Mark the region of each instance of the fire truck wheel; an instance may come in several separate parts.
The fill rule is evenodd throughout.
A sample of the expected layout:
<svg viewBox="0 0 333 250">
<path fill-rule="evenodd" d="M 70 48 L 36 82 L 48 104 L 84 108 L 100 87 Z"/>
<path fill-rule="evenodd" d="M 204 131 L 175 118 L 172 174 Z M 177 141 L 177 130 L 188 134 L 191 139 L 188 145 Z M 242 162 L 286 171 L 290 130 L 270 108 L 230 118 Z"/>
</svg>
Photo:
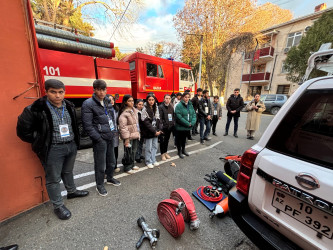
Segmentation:
<svg viewBox="0 0 333 250">
<path fill-rule="evenodd" d="M 92 142 L 90 138 L 86 132 L 84 131 L 81 118 L 81 108 L 75 108 L 76 112 L 77 122 L 80 135 L 80 144 L 79 149 L 89 148 L 92 147 Z"/>
</svg>

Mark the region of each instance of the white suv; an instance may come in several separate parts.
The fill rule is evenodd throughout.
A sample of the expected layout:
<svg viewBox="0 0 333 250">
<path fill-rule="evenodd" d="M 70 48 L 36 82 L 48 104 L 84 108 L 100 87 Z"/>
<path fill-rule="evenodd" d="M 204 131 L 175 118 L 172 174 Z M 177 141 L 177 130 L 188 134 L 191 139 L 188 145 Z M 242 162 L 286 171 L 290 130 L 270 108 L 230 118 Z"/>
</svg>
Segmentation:
<svg viewBox="0 0 333 250">
<path fill-rule="evenodd" d="M 295 249 L 299 248 L 308 249 L 333 249 L 333 77 L 329 76 L 310 80 L 302 84 L 296 92 L 292 95 L 274 118 L 257 144 L 245 152 L 242 159 L 236 187 L 229 193 L 229 207 L 232 218 L 247 236 L 259 247 L 265 249 Z"/>
</svg>

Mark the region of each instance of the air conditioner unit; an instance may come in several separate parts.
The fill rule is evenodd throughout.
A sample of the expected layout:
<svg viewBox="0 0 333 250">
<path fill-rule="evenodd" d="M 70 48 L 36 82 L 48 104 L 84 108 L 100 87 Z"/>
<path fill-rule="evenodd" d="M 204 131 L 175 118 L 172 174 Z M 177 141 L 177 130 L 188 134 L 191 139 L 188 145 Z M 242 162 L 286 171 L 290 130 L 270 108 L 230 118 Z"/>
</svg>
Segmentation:
<svg viewBox="0 0 333 250">
<path fill-rule="evenodd" d="M 264 85 L 264 90 L 267 91 L 271 90 L 270 89 L 270 85 L 266 85 L 265 87 Z"/>
<path fill-rule="evenodd" d="M 308 30 L 312 27 L 310 26 L 306 26 L 308 27 L 305 27 L 304 31 L 305 33 L 309 31 Z"/>
<path fill-rule="evenodd" d="M 285 55 L 286 54 L 289 52 L 290 48 L 285 48 L 284 51 Z"/>
</svg>

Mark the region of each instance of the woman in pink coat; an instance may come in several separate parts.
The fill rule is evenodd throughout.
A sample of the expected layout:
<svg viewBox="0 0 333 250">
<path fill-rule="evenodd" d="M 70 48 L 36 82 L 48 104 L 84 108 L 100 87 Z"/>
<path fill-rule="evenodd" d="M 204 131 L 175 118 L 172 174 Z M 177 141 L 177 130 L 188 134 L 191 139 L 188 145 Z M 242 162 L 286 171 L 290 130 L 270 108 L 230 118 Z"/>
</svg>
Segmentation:
<svg viewBox="0 0 333 250">
<path fill-rule="evenodd" d="M 124 171 L 130 174 L 136 173 L 134 170 L 138 170 L 140 168 L 134 165 L 134 161 L 139 141 L 140 137 L 138 115 L 137 111 L 134 107 L 134 101 L 133 97 L 129 95 L 124 95 L 122 103 L 119 112 L 118 120 L 119 130 L 120 136 L 124 143 L 124 149 L 128 154 L 125 161 L 123 159 Z"/>
</svg>

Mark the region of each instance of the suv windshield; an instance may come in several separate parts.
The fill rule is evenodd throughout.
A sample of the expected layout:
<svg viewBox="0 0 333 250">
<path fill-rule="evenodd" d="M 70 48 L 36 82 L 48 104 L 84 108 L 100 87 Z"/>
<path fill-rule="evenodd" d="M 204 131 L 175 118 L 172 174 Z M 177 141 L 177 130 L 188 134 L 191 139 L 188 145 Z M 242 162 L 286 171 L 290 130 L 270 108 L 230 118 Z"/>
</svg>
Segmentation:
<svg viewBox="0 0 333 250">
<path fill-rule="evenodd" d="M 333 169 L 333 90 L 308 90 L 297 102 L 290 110 L 279 125 L 268 143 L 267 148 L 285 154 L 304 160 L 322 165 L 329 168 Z"/>
</svg>

